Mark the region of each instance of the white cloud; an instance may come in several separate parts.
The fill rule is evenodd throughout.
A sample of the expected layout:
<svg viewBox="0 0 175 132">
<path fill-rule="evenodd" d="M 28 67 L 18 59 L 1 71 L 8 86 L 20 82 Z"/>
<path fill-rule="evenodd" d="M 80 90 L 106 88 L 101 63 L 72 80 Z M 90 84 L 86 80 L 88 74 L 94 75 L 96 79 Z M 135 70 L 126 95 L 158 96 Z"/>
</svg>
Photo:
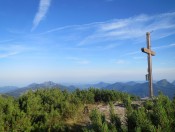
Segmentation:
<svg viewBox="0 0 175 132">
<path fill-rule="evenodd" d="M 32 31 L 38 26 L 41 20 L 43 20 L 43 19 L 45 16 L 50 6 L 51 0 L 40 0 L 39 9 L 38 7 L 38 12 L 37 12 L 33 21 L 33 24 Z"/>
</svg>

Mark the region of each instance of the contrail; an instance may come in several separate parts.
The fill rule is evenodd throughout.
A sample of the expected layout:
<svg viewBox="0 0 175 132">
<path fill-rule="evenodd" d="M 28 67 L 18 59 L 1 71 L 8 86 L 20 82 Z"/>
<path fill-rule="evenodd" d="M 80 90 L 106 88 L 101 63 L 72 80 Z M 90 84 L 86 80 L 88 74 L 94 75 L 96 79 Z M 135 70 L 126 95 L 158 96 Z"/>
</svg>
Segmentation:
<svg viewBox="0 0 175 132">
<path fill-rule="evenodd" d="M 42 19 L 43 19 L 47 12 L 50 6 L 51 0 L 40 0 L 38 11 L 35 16 L 34 20 L 33 21 L 33 26 L 31 30 L 32 31 L 37 27 Z"/>
</svg>

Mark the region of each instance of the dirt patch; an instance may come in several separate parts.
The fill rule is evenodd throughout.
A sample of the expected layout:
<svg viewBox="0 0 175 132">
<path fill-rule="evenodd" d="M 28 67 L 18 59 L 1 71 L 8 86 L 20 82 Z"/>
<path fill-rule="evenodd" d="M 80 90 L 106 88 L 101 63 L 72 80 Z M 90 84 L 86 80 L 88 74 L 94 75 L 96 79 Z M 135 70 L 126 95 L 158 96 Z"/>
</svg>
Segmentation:
<svg viewBox="0 0 175 132">
<path fill-rule="evenodd" d="M 105 115 L 107 121 L 110 122 L 110 108 L 109 104 L 101 104 L 103 103 L 99 104 L 87 105 L 89 109 L 89 113 L 90 112 L 94 109 L 96 109 L 100 111 L 101 113 Z M 126 108 L 122 105 L 124 104 L 116 103 L 114 105 L 114 110 L 115 114 L 117 114 L 120 119 L 122 123 L 122 125 L 125 121 Z M 89 123 L 90 119 L 88 118 L 90 117 L 85 116 L 87 121 L 87 118 Z M 87 115 L 89 116 L 89 114 Z"/>
<path fill-rule="evenodd" d="M 122 105 L 118 104 L 120 103 L 115 103 L 114 106 L 114 110 L 115 114 L 117 114 L 120 119 L 122 123 L 125 122 L 125 118 L 126 108 L 122 106 L 124 105 Z M 109 104 L 107 105 L 98 105 L 98 108 L 101 113 L 105 114 L 107 122 L 108 121 L 110 121 L 110 108 Z"/>
</svg>

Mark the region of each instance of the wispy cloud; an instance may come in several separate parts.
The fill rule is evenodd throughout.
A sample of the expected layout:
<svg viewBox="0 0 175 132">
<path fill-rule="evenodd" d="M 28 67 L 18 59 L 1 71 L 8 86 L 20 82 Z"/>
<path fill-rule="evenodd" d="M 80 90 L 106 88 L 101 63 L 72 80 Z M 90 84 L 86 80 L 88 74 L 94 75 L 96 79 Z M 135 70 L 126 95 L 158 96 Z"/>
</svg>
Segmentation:
<svg viewBox="0 0 175 132">
<path fill-rule="evenodd" d="M 83 32 L 81 31 L 86 32 L 89 30 L 93 30 L 91 29 L 97 30 L 98 25 L 100 25 L 104 23 L 105 22 L 95 22 L 86 24 L 78 25 L 69 25 L 65 26 L 52 29 L 49 30 L 41 33 L 37 35 L 47 34 L 57 32 L 66 30 L 64 31 L 72 31 L 72 32 L 76 31 Z"/>
<path fill-rule="evenodd" d="M 18 54 L 25 53 L 29 51 L 32 51 L 33 49 L 29 47 L 22 45 L 16 44 L 10 43 L 12 44 L 0 45 L 0 58 L 7 58 L 11 56 L 14 56 Z"/>
<path fill-rule="evenodd" d="M 130 63 L 129 62 L 123 59 L 112 59 L 109 61 L 115 64 L 121 65 L 126 64 Z"/>
<path fill-rule="evenodd" d="M 141 52 L 142 51 L 132 51 L 134 52 L 129 52 L 121 56 L 126 56 L 135 55 Z"/>
<path fill-rule="evenodd" d="M 64 33 L 64 32 L 69 33 L 65 35 L 72 34 L 77 34 L 77 46 L 81 46 L 88 45 L 96 44 L 104 42 L 117 41 L 124 41 L 129 40 L 135 42 L 141 41 L 139 40 L 143 38 L 145 42 L 145 33 L 149 31 L 154 31 L 154 39 L 158 39 L 162 38 L 175 34 L 175 23 L 174 25 L 175 17 L 175 12 L 170 12 L 172 13 L 166 13 L 154 15 L 150 15 L 142 14 L 137 16 L 131 17 L 124 19 L 115 19 L 107 21 L 101 22 L 97 22 L 81 25 L 71 25 L 57 28 L 49 30 L 43 33 L 50 33 L 62 31 L 60 32 Z M 75 35 L 74 38 L 76 38 Z"/>
<path fill-rule="evenodd" d="M 127 62 L 124 60 L 117 60 L 116 63 L 119 64 L 125 64 Z"/>
<path fill-rule="evenodd" d="M 0 54 L 0 58 L 6 58 L 10 56 L 13 56 L 19 53 L 17 52 L 10 52 L 6 53 Z"/>
<path fill-rule="evenodd" d="M 51 2 L 51 0 L 40 0 L 38 11 L 35 16 L 34 21 L 33 19 L 33 24 L 32 31 L 38 26 L 41 20 L 43 20 L 43 19 L 45 16 L 50 6 Z"/>
<path fill-rule="evenodd" d="M 67 57 L 66 59 L 79 64 L 89 64 L 90 62 L 90 61 L 76 57 Z"/>
<path fill-rule="evenodd" d="M 137 56 L 133 57 L 134 60 L 140 60 L 145 59 L 145 57 L 139 56 L 135 57 Z"/>
<path fill-rule="evenodd" d="M 14 40 L 12 39 L 8 39 L 6 40 L 1 40 L 0 43 L 4 43 L 9 42 Z"/>
<path fill-rule="evenodd" d="M 171 35 L 175 35 L 175 23 L 174 25 L 175 17 L 175 11 L 170 13 L 166 13 L 153 15 L 149 15 L 143 14 L 123 19 L 115 19 L 102 22 L 95 22 L 86 24 L 78 25 L 69 25 L 48 30 L 39 34 L 33 34 L 34 39 L 42 38 L 36 41 L 41 43 L 50 45 L 52 42 L 52 46 L 56 45 L 58 49 L 73 51 L 71 52 L 75 52 L 83 51 L 87 53 L 94 53 L 94 51 L 103 51 L 116 50 L 116 52 L 120 57 L 129 56 L 133 56 L 141 53 L 140 47 L 146 47 L 145 43 L 146 39 L 144 34 L 149 31 L 154 31 L 151 36 L 152 41 L 159 39 L 165 38 Z M 154 47 L 154 43 L 152 49 L 156 49 L 170 47 L 167 45 L 159 47 Z M 76 60 L 76 63 L 81 62 L 80 60 Z M 131 48 L 126 49 L 126 45 Z M 48 42 L 44 40 L 42 40 L 47 38 Z M 88 61 L 84 61 L 84 63 L 89 63 Z M 139 45 L 133 45 L 135 44 L 141 44 Z M 125 49 L 125 51 L 122 50 Z"/>
<path fill-rule="evenodd" d="M 151 48 L 155 50 L 157 49 L 161 49 L 173 47 L 175 46 L 175 43 L 167 45 L 166 45 L 155 47 Z"/>
<path fill-rule="evenodd" d="M 152 47 L 152 50 L 156 50 L 168 48 L 175 47 L 175 43 L 172 43 L 172 44 L 160 46 L 156 47 Z M 134 52 L 130 52 L 123 55 L 121 56 L 126 56 L 135 55 L 141 53 L 141 51 L 132 51 Z M 144 57 L 135 57 L 132 59 L 141 59 Z"/>
<path fill-rule="evenodd" d="M 158 15 L 151 16 L 145 15 L 141 15 L 125 19 L 118 19 L 106 22 L 105 22 L 102 24 L 98 25 L 97 31 L 87 37 L 79 44 L 82 45 L 90 43 L 95 40 L 97 41 L 97 40 L 101 41 L 102 40 L 125 40 L 129 39 L 132 40 L 136 40 L 144 36 L 145 34 L 145 32 L 152 31 L 156 32 L 157 36 L 154 37 L 156 38 L 160 38 L 168 36 L 175 33 L 174 31 L 175 29 L 175 23 L 174 25 L 175 17 L 175 12 L 171 13 L 167 13 Z"/>
</svg>

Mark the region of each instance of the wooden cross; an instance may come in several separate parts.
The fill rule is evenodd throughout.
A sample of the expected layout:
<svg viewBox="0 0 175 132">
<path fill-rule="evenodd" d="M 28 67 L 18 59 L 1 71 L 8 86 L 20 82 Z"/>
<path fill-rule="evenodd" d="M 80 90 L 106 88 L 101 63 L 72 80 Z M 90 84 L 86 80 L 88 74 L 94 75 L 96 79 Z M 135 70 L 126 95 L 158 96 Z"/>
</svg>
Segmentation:
<svg viewBox="0 0 175 132">
<path fill-rule="evenodd" d="M 143 50 L 141 51 L 148 54 L 152 54 L 150 55 L 155 56 L 155 52 L 151 51 L 151 49 L 144 48 L 140 49 Z"/>
<path fill-rule="evenodd" d="M 148 56 L 148 75 L 146 75 L 149 82 L 149 90 L 150 98 L 153 98 L 153 91 L 152 76 L 152 56 L 155 56 L 155 52 L 151 50 L 150 35 L 150 34 L 148 31 L 146 34 L 147 46 L 147 48 L 141 48 L 141 51 L 147 54 Z"/>
</svg>

